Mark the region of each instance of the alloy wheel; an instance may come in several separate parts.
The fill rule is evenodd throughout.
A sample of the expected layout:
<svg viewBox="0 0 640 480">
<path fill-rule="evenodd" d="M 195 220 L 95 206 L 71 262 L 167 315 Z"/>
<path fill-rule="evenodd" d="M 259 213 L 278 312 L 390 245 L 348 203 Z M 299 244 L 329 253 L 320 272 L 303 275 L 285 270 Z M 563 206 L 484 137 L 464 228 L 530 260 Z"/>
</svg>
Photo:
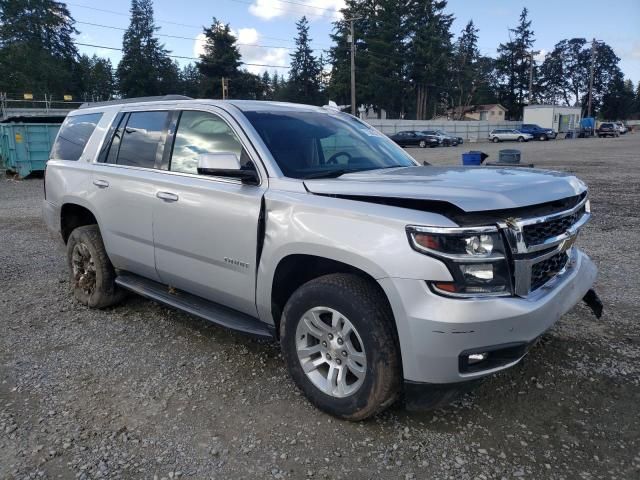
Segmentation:
<svg viewBox="0 0 640 480">
<path fill-rule="evenodd" d="M 354 325 L 342 314 L 336 310 L 326 307 L 316 307 L 307 311 L 299 321 L 296 330 L 296 350 L 300 364 L 307 378 L 320 390 L 327 395 L 338 398 L 348 397 L 356 392 L 363 384 L 366 374 L 366 354 L 363 342 Z"/>
</svg>

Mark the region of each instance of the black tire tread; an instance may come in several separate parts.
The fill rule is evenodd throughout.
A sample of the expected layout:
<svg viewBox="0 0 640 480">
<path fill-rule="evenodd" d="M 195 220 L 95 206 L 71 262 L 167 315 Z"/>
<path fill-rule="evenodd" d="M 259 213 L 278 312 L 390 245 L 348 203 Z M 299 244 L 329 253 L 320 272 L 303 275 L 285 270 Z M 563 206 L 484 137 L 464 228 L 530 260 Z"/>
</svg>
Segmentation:
<svg viewBox="0 0 640 480">
<path fill-rule="evenodd" d="M 116 272 L 107 255 L 98 225 L 93 224 L 84 226 L 78 227 L 71 232 L 67 244 L 67 252 L 71 286 L 75 298 L 80 302 L 92 308 L 102 309 L 112 306 L 121 301 L 124 296 L 124 292 L 115 285 Z M 96 289 L 91 295 L 87 295 L 75 288 L 71 260 L 72 251 L 76 242 L 82 240 L 88 246 L 94 259 L 96 270 Z"/>
<path fill-rule="evenodd" d="M 335 289 L 348 297 L 352 303 L 357 303 L 359 308 L 365 309 L 364 314 L 376 325 L 371 330 L 377 338 L 378 350 L 386 361 L 384 367 L 378 369 L 375 388 L 370 394 L 366 404 L 358 410 L 348 415 L 335 411 L 328 412 L 343 419 L 354 421 L 359 421 L 375 415 L 386 409 L 397 400 L 401 392 L 401 384 L 402 376 L 399 344 L 394 324 L 393 315 L 387 302 L 381 298 L 381 290 L 369 280 L 352 274 L 339 273 L 322 276 L 312 280 L 302 286 L 294 293 L 285 307 L 280 328 L 285 358 L 287 357 L 287 350 L 284 346 L 287 336 L 286 319 L 291 302 L 298 295 L 303 295 L 306 290 L 318 287 Z M 304 392 L 311 402 L 319 408 L 324 408 L 317 402 L 315 388 L 309 383 L 299 383 L 294 376 L 294 380 L 300 389 Z M 289 360 L 298 361 L 297 357 Z"/>
</svg>

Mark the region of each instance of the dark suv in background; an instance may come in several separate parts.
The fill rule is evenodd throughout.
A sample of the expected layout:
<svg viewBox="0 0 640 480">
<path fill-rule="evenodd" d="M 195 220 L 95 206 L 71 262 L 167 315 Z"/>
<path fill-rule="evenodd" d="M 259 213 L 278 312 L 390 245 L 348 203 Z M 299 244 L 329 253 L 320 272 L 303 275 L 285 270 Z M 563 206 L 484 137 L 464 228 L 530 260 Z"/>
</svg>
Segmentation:
<svg viewBox="0 0 640 480">
<path fill-rule="evenodd" d="M 601 123 L 599 127 L 596 129 L 596 133 L 599 138 L 607 137 L 608 136 L 615 137 L 619 137 L 619 132 L 614 123 L 610 122 Z"/>
<path fill-rule="evenodd" d="M 543 128 L 536 124 L 523 124 L 519 131 L 525 133 L 532 135 L 536 139 L 543 141 L 550 139 L 554 139 L 557 137 L 557 133 L 553 129 Z"/>
</svg>

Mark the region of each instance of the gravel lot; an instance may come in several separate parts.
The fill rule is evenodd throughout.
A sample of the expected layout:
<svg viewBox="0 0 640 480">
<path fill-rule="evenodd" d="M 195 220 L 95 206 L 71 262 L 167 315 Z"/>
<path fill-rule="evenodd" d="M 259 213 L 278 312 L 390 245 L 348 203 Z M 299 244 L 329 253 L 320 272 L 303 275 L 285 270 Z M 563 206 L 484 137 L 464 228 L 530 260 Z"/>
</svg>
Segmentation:
<svg viewBox="0 0 640 480">
<path fill-rule="evenodd" d="M 499 148 L 521 148 L 524 162 L 575 173 L 590 185 L 594 217 L 579 242 L 600 267 L 598 288 L 606 307 L 605 316 L 598 322 L 582 304 L 567 313 L 518 366 L 493 377 L 449 407 L 435 411 L 410 414 L 398 406 L 376 418 L 359 424 L 338 421 L 313 409 L 289 381 L 277 345 L 258 342 L 132 295 L 119 307 L 97 312 L 76 304 L 69 295 L 63 246 L 48 234 L 40 216 L 42 179 L 18 181 L 0 177 L 0 478 L 349 478 L 438 479 L 537 478 L 573 479 L 640 478 L 640 317 L 639 313 L 640 255 L 634 252 L 640 233 L 640 134 L 630 134 L 620 138 L 491 145 L 487 144 L 409 151 L 417 157 L 438 164 L 457 164 L 462 151 L 481 149 L 495 157 Z"/>
</svg>

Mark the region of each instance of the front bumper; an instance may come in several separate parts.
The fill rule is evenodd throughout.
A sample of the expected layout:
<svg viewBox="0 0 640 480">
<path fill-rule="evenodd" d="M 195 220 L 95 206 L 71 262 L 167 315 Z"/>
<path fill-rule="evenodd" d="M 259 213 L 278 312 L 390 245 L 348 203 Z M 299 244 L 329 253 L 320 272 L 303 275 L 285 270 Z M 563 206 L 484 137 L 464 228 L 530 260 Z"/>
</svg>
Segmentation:
<svg viewBox="0 0 640 480">
<path fill-rule="evenodd" d="M 551 287 L 543 286 L 525 298 L 513 297 L 503 297 L 468 299 L 447 298 L 433 293 L 424 281 L 411 279 L 387 278 L 379 280 L 390 301 L 396 321 L 400 343 L 404 376 L 405 381 L 440 384 L 470 381 L 513 366 L 527 353 L 525 348 L 522 355 L 498 366 L 471 372 L 461 371 L 460 356 L 462 352 L 480 350 L 506 344 L 519 344 L 528 345 L 548 329 L 565 313 L 581 300 L 594 283 L 598 271 L 587 255 L 575 248 L 572 260 L 564 272 L 550 282 Z"/>
</svg>

